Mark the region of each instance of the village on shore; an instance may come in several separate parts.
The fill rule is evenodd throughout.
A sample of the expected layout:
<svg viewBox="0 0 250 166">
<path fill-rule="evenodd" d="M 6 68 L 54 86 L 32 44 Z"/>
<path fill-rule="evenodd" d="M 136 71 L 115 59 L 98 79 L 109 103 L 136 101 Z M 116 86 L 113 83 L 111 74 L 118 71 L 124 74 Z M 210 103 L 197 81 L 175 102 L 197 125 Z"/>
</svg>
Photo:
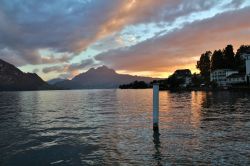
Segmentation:
<svg viewBox="0 0 250 166">
<path fill-rule="evenodd" d="M 227 45 L 223 50 L 207 51 L 205 53 L 201 54 L 200 58 L 197 62 L 196 68 L 200 70 L 199 74 L 196 73 L 192 74 L 190 69 L 178 69 L 171 75 L 166 79 L 156 80 L 150 83 L 147 83 L 143 81 L 136 81 L 129 84 L 124 85 L 120 85 L 119 89 L 140 89 L 151 88 L 154 83 L 158 83 L 161 90 L 220 90 L 239 89 L 250 90 L 250 45 L 243 45 L 234 53 L 232 45 Z"/>
</svg>

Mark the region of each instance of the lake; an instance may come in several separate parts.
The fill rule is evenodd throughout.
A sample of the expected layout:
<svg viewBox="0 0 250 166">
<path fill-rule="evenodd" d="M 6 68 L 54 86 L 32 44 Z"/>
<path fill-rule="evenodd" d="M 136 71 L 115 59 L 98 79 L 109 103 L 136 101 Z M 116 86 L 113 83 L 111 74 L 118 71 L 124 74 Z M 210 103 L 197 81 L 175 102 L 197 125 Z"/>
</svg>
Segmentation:
<svg viewBox="0 0 250 166">
<path fill-rule="evenodd" d="M 58 91 L 12 92 L 0 92 L 0 165 L 6 166 L 19 165 L 29 166 L 50 165 L 154 165 L 250 165 L 250 93 L 244 92 L 231 92 L 227 91 L 217 92 L 178 92 L 160 91 L 160 136 L 153 136 L 152 123 L 152 90 L 92 90 Z"/>
</svg>

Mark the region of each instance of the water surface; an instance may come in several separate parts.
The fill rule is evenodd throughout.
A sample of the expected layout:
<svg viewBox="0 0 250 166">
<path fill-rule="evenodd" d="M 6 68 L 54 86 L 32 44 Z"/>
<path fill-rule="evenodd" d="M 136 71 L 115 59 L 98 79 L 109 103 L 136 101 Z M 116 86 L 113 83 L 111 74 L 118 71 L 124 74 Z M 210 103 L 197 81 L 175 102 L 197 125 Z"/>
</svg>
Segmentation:
<svg viewBox="0 0 250 166">
<path fill-rule="evenodd" d="M 250 94 L 242 92 L 187 92 L 177 93 L 164 91 L 160 93 L 160 136 L 153 136 L 152 127 L 152 90 L 80 90 L 78 91 L 48 91 L 26 92 L 0 92 L 0 165 L 23 165 L 27 166 L 40 165 L 250 165 Z"/>
</svg>

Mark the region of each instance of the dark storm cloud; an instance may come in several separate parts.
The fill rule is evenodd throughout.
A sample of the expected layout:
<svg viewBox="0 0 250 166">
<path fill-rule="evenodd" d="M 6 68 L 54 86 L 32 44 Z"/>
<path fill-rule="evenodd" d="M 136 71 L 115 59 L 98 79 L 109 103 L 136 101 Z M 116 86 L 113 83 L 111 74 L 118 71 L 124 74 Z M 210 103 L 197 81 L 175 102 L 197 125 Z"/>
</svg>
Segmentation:
<svg viewBox="0 0 250 166">
<path fill-rule="evenodd" d="M 60 0 L 42 0 L 44 1 L 36 0 L 31 1 L 25 0 L 22 1 L 18 0 L 8 1 L 10 0 L 2 0 L 0 3 L 0 49 L 8 48 L 8 49 L 16 52 L 17 57 L 20 57 L 25 63 L 33 64 L 46 63 L 38 53 L 38 49 L 44 49 L 49 48 L 56 52 L 71 52 L 76 53 L 84 49 L 84 46 L 89 44 L 93 39 L 99 28 L 99 25 L 103 23 L 107 18 L 103 13 L 108 13 L 117 3 L 114 1 L 109 1 L 109 4 L 105 1 L 100 1 Z M 0 57 L 4 57 L 5 55 L 0 54 Z"/>
</svg>

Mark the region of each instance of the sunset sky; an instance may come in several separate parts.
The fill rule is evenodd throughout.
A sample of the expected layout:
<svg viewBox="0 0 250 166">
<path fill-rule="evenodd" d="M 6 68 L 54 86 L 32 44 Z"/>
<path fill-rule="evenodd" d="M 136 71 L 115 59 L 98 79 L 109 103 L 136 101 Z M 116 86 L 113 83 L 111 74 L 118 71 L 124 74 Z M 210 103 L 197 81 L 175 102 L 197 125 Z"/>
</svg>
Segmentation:
<svg viewBox="0 0 250 166">
<path fill-rule="evenodd" d="M 0 58 L 17 66 L 24 72 L 35 72 L 45 80 L 58 77 L 71 78 L 75 75 L 85 71 L 90 68 L 105 65 L 116 70 L 120 73 L 127 73 L 135 75 L 140 75 L 156 77 L 166 77 L 177 69 L 189 68 L 196 73 L 195 65 L 201 53 L 207 50 L 211 50 L 223 48 L 228 44 L 233 44 L 235 52 L 241 44 L 250 44 L 250 0 L 0 0 Z"/>
</svg>

